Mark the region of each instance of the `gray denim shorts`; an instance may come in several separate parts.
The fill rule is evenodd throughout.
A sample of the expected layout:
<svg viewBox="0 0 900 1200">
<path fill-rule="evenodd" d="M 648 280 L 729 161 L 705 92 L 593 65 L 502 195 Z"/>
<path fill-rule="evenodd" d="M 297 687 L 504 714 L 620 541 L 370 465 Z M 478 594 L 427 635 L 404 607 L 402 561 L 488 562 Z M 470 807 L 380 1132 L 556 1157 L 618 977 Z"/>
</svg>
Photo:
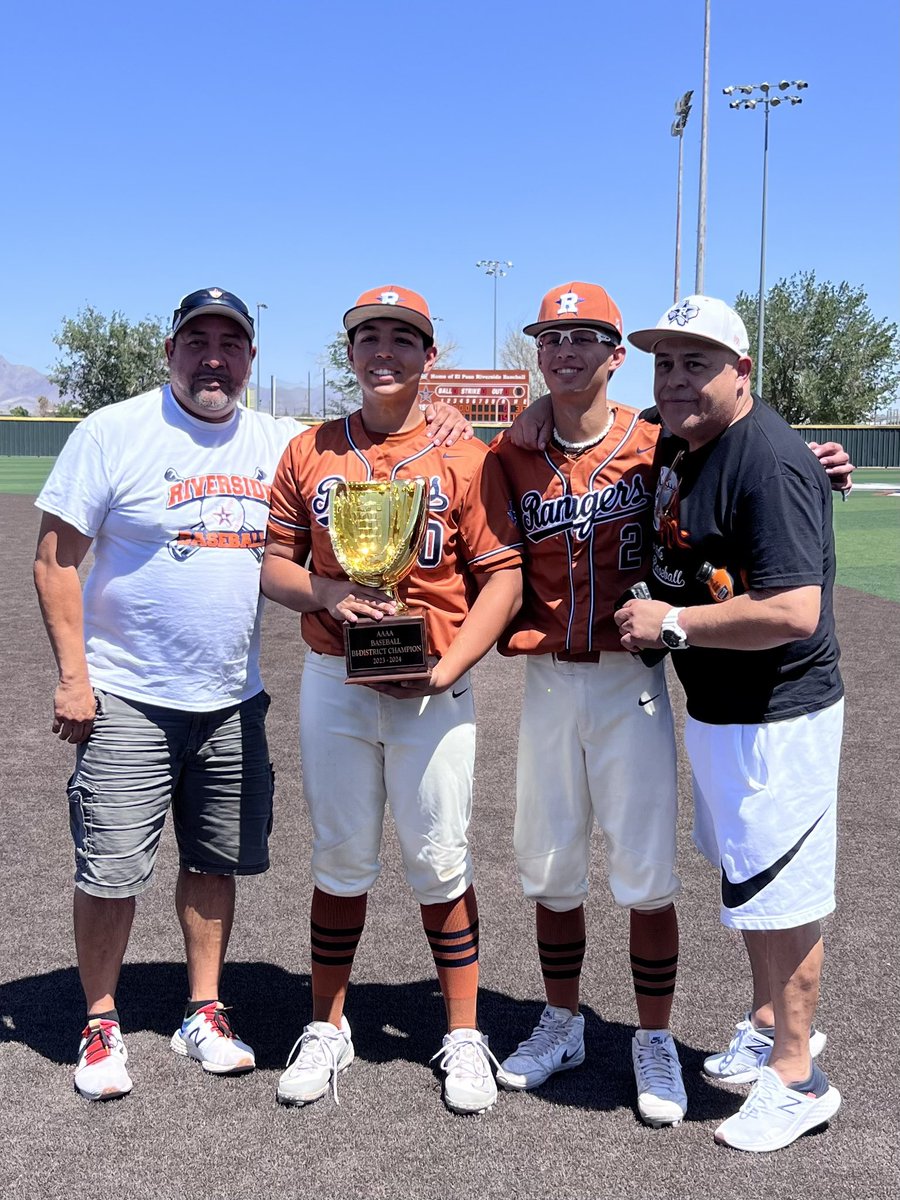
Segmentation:
<svg viewBox="0 0 900 1200">
<path fill-rule="evenodd" d="M 268 869 L 268 836 L 271 830 L 274 781 L 265 732 L 265 717 L 271 700 L 265 691 L 239 704 L 208 713 L 185 712 L 129 700 L 97 690 L 97 713 L 90 738 L 78 747 L 75 770 L 68 784 L 71 829 L 75 848 L 75 885 L 88 894 L 110 898 L 136 896 L 149 887 L 166 814 L 171 807 L 181 866 L 187 870 L 220 875 L 257 874 Z"/>
</svg>

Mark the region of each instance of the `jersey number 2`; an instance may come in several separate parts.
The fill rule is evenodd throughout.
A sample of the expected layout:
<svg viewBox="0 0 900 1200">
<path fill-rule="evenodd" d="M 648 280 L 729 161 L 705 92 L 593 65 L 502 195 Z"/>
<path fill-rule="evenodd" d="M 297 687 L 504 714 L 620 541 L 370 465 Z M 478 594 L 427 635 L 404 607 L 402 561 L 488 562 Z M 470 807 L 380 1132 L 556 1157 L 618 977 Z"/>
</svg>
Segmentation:
<svg viewBox="0 0 900 1200">
<path fill-rule="evenodd" d="M 643 562 L 643 543 L 642 528 L 639 523 L 633 523 L 623 526 L 620 532 L 619 567 L 620 571 L 632 571 L 640 568 Z"/>
</svg>

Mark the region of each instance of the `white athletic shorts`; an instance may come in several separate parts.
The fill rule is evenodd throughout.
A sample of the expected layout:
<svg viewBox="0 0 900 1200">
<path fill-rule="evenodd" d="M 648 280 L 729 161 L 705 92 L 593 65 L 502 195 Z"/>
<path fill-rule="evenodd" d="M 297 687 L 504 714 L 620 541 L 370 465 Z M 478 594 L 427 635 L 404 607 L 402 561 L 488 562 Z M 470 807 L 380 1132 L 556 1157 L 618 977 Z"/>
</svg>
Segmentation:
<svg viewBox="0 0 900 1200">
<path fill-rule="evenodd" d="M 774 930 L 796 928 L 823 917 L 834 910 L 837 786 L 843 723 L 843 700 L 827 708 L 794 718 L 756 725 L 709 725 L 688 717 L 684 737 L 694 776 L 695 821 L 693 839 L 699 850 L 722 874 L 721 923 L 740 930 Z"/>
<path fill-rule="evenodd" d="M 648 910 L 667 906 L 681 890 L 675 870 L 677 801 L 676 761 L 673 722 L 662 663 L 650 669 L 626 652 L 603 652 L 598 663 L 566 663 L 552 655 L 528 656 L 518 751 L 517 802 L 514 837 L 517 862 L 525 894 L 553 911 L 567 911 L 581 904 L 587 894 L 592 829 L 595 821 L 603 832 L 607 855 L 609 887 L 618 906 Z"/>
<path fill-rule="evenodd" d="M 419 903 L 431 904 L 459 898 L 473 881 L 467 833 L 471 813 L 475 746 L 474 703 L 468 674 L 443 694 L 404 701 L 385 696 L 364 685 L 345 685 L 345 659 L 307 651 L 300 688 L 300 741 L 303 787 L 313 829 L 312 875 L 323 892 L 345 897 L 370 891 L 380 872 L 379 856 L 386 802 L 390 803 L 408 881 Z"/>
</svg>

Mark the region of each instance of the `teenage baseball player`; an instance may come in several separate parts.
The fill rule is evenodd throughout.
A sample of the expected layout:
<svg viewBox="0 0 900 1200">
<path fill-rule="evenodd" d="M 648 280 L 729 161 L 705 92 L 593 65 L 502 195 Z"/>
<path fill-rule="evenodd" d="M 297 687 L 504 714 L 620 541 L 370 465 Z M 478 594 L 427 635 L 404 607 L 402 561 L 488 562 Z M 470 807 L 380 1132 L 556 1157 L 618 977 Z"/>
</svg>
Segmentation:
<svg viewBox="0 0 900 1200">
<path fill-rule="evenodd" d="M 433 327 L 425 299 L 408 289 L 392 286 L 365 292 L 343 318 L 350 340 L 349 357 L 362 387 L 362 409 L 292 440 L 276 473 L 262 576 L 264 594 L 301 613 L 301 632 L 308 646 L 302 677 L 300 731 L 304 789 L 314 833 L 312 868 L 315 884 L 311 913 L 313 1015 L 292 1051 L 276 1092 L 281 1103 L 300 1105 L 319 1099 L 330 1087 L 337 1100 L 337 1075 L 353 1061 L 354 1050 L 344 1005 L 354 954 L 364 927 L 367 895 L 380 872 L 379 851 L 386 802 L 391 805 L 409 884 L 417 898 L 445 1002 L 448 1031 L 436 1056 L 445 1074 L 444 1101 L 451 1110 L 468 1114 L 490 1108 L 497 1096 L 487 1041 L 477 1029 L 478 919 L 467 833 L 471 807 L 475 730 L 469 669 L 489 650 L 521 603 L 520 539 L 496 457 L 477 441 L 457 444 L 449 455 L 427 443 L 417 401 L 422 373 L 436 358 Z M 415 568 L 399 587 L 403 600 L 426 615 L 433 664 L 427 680 L 346 687 L 342 623 L 392 613 L 396 607 L 383 592 L 348 581 L 334 556 L 327 526 L 328 497 L 335 482 L 419 477 L 429 482 L 429 528 Z"/>
<path fill-rule="evenodd" d="M 546 450 L 521 449 L 504 437 L 492 445 L 511 489 L 525 543 L 525 595 L 522 609 L 498 644 L 502 654 L 527 654 L 525 692 L 519 737 L 515 850 L 525 894 L 536 901 L 537 940 L 547 1003 L 536 1030 L 502 1064 L 497 1079 L 510 1090 L 536 1088 L 552 1074 L 584 1062 L 584 1019 L 579 1013 L 579 982 L 585 950 L 584 900 L 587 894 L 591 831 L 595 821 L 604 833 L 611 890 L 616 903 L 630 910 L 630 953 L 639 1024 L 631 1045 L 641 1117 L 652 1125 L 679 1124 L 687 1106 L 676 1048 L 668 1029 L 678 958 L 678 934 L 674 900 L 681 886 L 674 871 L 677 798 L 673 724 L 661 662 L 651 667 L 622 650 L 612 612 L 619 596 L 646 575 L 658 427 L 607 396 L 609 380 L 625 359 L 620 311 L 604 289 L 593 283 L 571 282 L 546 293 L 537 320 L 523 331 L 536 338 L 540 366 L 551 395 L 553 432 Z"/>
</svg>

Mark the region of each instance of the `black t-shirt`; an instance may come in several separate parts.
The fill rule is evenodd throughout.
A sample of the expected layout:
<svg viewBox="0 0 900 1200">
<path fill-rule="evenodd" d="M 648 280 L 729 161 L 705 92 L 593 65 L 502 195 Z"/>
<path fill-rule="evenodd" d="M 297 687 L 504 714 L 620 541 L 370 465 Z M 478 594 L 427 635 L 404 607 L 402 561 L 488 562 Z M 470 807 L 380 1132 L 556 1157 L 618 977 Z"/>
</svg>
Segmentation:
<svg viewBox="0 0 900 1200">
<path fill-rule="evenodd" d="M 716 603 L 708 586 L 697 577 L 706 564 L 729 572 L 735 595 L 751 590 L 821 586 L 821 616 L 813 636 L 768 650 L 743 651 L 692 647 L 672 654 L 673 665 L 686 692 L 688 712 L 697 720 L 713 724 L 754 724 L 794 717 L 830 706 L 843 696 L 832 601 L 835 566 L 831 489 L 828 477 L 800 437 L 765 403 L 755 398 L 751 411 L 710 443 L 692 452 L 676 437 L 664 436 L 658 444 L 661 470 L 654 512 L 655 533 L 650 587 L 653 595 L 678 607 Z"/>
</svg>

